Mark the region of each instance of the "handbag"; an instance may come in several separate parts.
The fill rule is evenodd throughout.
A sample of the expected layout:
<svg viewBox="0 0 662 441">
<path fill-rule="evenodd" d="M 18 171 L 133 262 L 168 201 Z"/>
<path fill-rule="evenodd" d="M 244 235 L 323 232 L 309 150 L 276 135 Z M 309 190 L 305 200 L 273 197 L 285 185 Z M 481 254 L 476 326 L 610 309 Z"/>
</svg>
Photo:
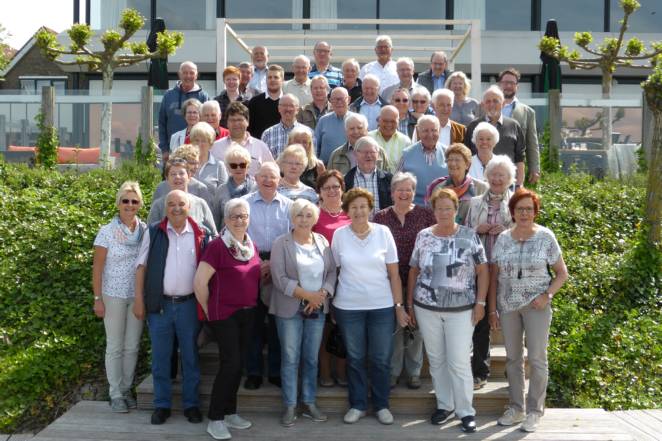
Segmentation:
<svg viewBox="0 0 662 441">
<path fill-rule="evenodd" d="M 325 348 L 327 352 L 337 357 L 342 358 L 346 358 L 347 354 L 346 347 L 342 338 L 341 332 L 339 327 L 336 323 L 332 323 L 332 327 L 329 333 L 326 343 Z"/>
</svg>

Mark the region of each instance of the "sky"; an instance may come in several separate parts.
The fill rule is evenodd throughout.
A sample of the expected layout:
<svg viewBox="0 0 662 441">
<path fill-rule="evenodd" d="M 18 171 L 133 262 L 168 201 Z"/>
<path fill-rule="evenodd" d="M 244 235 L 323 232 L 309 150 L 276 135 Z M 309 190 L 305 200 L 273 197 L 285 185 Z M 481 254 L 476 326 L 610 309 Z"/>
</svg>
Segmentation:
<svg viewBox="0 0 662 441">
<path fill-rule="evenodd" d="M 60 32 L 68 28 L 73 23 L 73 0 L 0 0 L 0 22 L 6 29 L 6 33 L 12 34 L 4 42 L 18 50 L 29 40 L 39 27 L 46 26 L 56 31 Z M 81 19 L 84 20 L 84 1 L 81 1 Z"/>
</svg>

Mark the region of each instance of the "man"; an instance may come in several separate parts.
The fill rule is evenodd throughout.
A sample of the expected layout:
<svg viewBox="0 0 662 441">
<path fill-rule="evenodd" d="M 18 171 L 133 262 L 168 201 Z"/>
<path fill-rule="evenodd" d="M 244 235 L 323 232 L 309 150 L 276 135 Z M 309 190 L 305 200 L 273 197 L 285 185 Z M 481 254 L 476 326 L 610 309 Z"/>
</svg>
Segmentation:
<svg viewBox="0 0 662 441">
<path fill-rule="evenodd" d="M 251 219 L 248 229 L 248 234 L 259 251 L 262 262 L 262 268 L 263 280 L 268 280 L 261 285 L 260 296 L 255 317 L 255 331 L 253 339 L 253 344 L 249 350 L 246 366 L 247 378 L 243 386 L 247 389 L 258 389 L 263 381 L 262 374 L 263 366 L 262 353 L 265 316 L 268 320 L 267 336 L 268 354 L 268 376 L 269 382 L 280 387 L 280 346 L 274 316 L 267 313 L 270 297 L 270 269 L 269 264 L 271 247 L 273 242 L 277 237 L 290 231 L 290 208 L 292 204 L 291 200 L 277 192 L 280 179 L 280 170 L 277 164 L 273 162 L 267 162 L 261 166 L 256 176 L 258 191 L 242 197 L 249 203 Z"/>
<path fill-rule="evenodd" d="M 249 110 L 245 105 L 239 102 L 233 102 L 228 107 L 226 111 L 230 135 L 214 143 L 211 149 L 211 154 L 218 160 L 224 161 L 227 150 L 235 143 L 247 149 L 251 156 L 251 162 L 248 169 L 249 176 L 255 176 L 261 165 L 266 162 L 273 161 L 274 159 L 267 145 L 262 141 L 251 136 L 247 131 L 249 122 Z"/>
<path fill-rule="evenodd" d="M 321 75 L 317 75 L 311 79 L 310 86 L 311 88 L 312 102 L 302 107 L 300 111 L 297 114 L 297 121 L 313 130 L 315 130 L 319 118 L 332 111 L 331 105 L 328 99 L 329 89 L 329 84 L 327 78 Z"/>
<path fill-rule="evenodd" d="M 250 119 L 249 124 L 249 130 L 252 136 L 260 138 L 265 129 L 275 124 L 279 121 L 280 117 L 278 110 L 278 104 L 279 100 L 282 95 L 282 86 L 284 74 L 283 68 L 278 65 L 273 65 L 268 67 L 267 88 L 266 92 L 259 93 L 249 101 L 248 106 Z"/>
<path fill-rule="evenodd" d="M 380 85 L 379 93 L 381 93 L 387 88 L 399 82 L 399 80 L 396 69 L 396 64 L 391 58 L 393 49 L 391 38 L 387 35 L 381 35 L 376 38 L 375 47 L 375 52 L 377 60 L 367 63 L 361 68 L 360 75 L 360 79 L 364 81 L 365 75 L 372 74 L 378 77 Z"/>
<path fill-rule="evenodd" d="M 210 99 L 208 95 L 197 83 L 198 73 L 197 67 L 192 61 L 185 61 L 180 65 L 178 73 L 179 82 L 164 94 L 159 111 L 158 127 L 159 135 L 159 146 L 163 155 L 163 162 L 167 161 L 170 151 L 170 144 L 171 136 L 176 132 L 186 128 L 187 124 L 182 113 L 181 104 L 192 97 L 203 103 Z"/>
<path fill-rule="evenodd" d="M 253 97 L 248 85 L 253 76 L 253 67 L 251 63 L 244 61 L 239 64 L 238 67 L 240 71 L 240 76 L 239 91 L 244 99 L 248 100 Z"/>
<path fill-rule="evenodd" d="M 201 115 L 200 120 L 208 123 L 214 130 L 216 134 L 216 140 L 218 140 L 229 135 L 229 131 L 227 129 L 220 126 L 220 120 L 222 115 L 219 103 L 215 100 L 211 100 L 204 103 L 201 108 Z"/>
<path fill-rule="evenodd" d="M 510 68 L 501 72 L 498 77 L 498 83 L 500 88 L 504 94 L 504 105 L 502 109 L 502 114 L 515 120 L 519 123 L 523 131 L 527 162 L 529 182 L 533 184 L 539 180 L 540 176 L 540 159 L 536 123 L 535 111 L 529 106 L 519 101 L 516 95 L 520 78 L 520 73 L 514 68 Z"/>
<path fill-rule="evenodd" d="M 172 400 L 170 371 L 174 336 L 178 340 L 182 363 L 182 402 L 186 418 L 192 423 L 200 423 L 202 419 L 199 404 L 198 388 L 200 381 L 200 371 L 198 361 L 197 339 L 199 328 L 197 313 L 197 302 L 193 293 L 193 279 L 202 250 L 210 238 L 189 215 L 190 206 L 189 195 L 180 190 L 173 190 L 165 198 L 166 217 L 149 228 L 144 235 L 136 263 L 134 314 L 140 321 L 146 317 L 150 336 L 154 395 L 153 402 L 155 409 L 151 417 L 151 423 L 157 425 L 163 424 L 171 414 Z"/>
<path fill-rule="evenodd" d="M 432 96 L 431 103 L 440 125 L 440 132 L 439 141 L 445 151 L 452 143 L 462 143 L 465 138 L 466 127 L 454 121 L 450 120 L 454 99 L 454 93 L 446 88 L 436 90 Z"/>
<path fill-rule="evenodd" d="M 253 65 L 253 74 L 251 79 L 247 87 L 253 97 L 267 90 L 268 62 L 268 51 L 266 47 L 262 46 L 255 46 L 251 52 L 251 57 Z"/>
<path fill-rule="evenodd" d="M 329 87 L 332 89 L 342 85 L 343 75 L 341 70 L 331 65 L 330 62 L 332 54 L 331 45 L 324 41 L 320 41 L 315 44 L 313 52 L 315 62 L 312 66 L 309 75 L 311 79 L 319 75 L 323 76 L 327 79 Z"/>
<path fill-rule="evenodd" d="M 400 57 L 396 64 L 396 69 L 399 79 L 399 83 L 388 87 L 384 91 L 381 96 L 389 103 L 394 92 L 399 89 L 405 89 L 411 96 L 414 86 L 416 85 L 414 81 L 414 63 L 412 59 L 408 57 Z"/>
<path fill-rule="evenodd" d="M 368 74 L 363 78 L 362 85 L 362 96 L 349 106 L 352 112 L 363 114 L 367 118 L 368 124 L 368 130 L 374 130 L 377 126 L 377 120 L 380 110 L 387 103 L 379 96 L 380 84 L 379 80 L 374 74 Z"/>
<path fill-rule="evenodd" d="M 354 148 L 357 141 L 361 138 L 368 135 L 367 125 L 367 121 L 364 115 L 353 113 L 350 112 L 346 117 L 344 123 L 345 133 L 347 141 L 342 145 L 336 148 L 331 155 L 327 165 L 327 169 L 335 169 L 344 175 L 357 165 L 357 160 Z M 378 165 L 380 169 L 387 170 L 391 167 L 385 153 L 380 147 L 379 152 Z"/>
<path fill-rule="evenodd" d="M 399 163 L 402 152 L 405 148 L 412 144 L 411 139 L 404 134 L 398 131 L 399 117 L 399 111 L 394 105 L 388 105 L 381 108 L 378 120 L 378 128 L 368 133 L 386 153 L 390 164 L 393 168 Z"/>
<path fill-rule="evenodd" d="M 445 52 L 441 51 L 436 51 L 431 55 L 430 64 L 430 69 L 422 73 L 418 76 L 417 83 L 422 86 L 427 88 L 431 95 L 436 90 L 440 89 L 445 87 L 445 82 L 450 73 L 447 69 L 447 56 Z"/>
<path fill-rule="evenodd" d="M 264 131 L 261 139 L 269 148 L 273 157 L 277 158 L 286 147 L 289 133 L 296 127 L 300 127 L 310 132 L 311 136 L 313 136 L 312 130 L 296 121 L 296 116 L 299 109 L 299 103 L 297 97 L 292 94 L 284 94 L 279 101 L 278 110 L 282 120 Z"/>
<path fill-rule="evenodd" d="M 294 58 L 292 66 L 292 71 L 294 75 L 293 79 L 286 81 L 283 86 L 283 93 L 286 94 L 290 93 L 297 97 L 301 106 L 305 106 L 312 101 L 311 90 L 311 80 L 308 75 L 311 67 L 309 59 L 304 55 L 300 55 Z"/>
<path fill-rule="evenodd" d="M 328 162 L 332 152 L 339 146 L 346 142 L 344 119 L 349 111 L 349 96 L 347 90 L 340 86 L 332 90 L 330 97 L 330 101 L 333 112 L 328 113 L 319 119 L 315 129 L 316 149 L 317 157 L 325 163 Z"/>
<path fill-rule="evenodd" d="M 356 187 L 366 188 L 374 196 L 374 205 L 372 215 L 378 211 L 388 207 L 393 204 L 391 193 L 391 181 L 393 176 L 390 172 L 378 169 L 377 162 L 381 148 L 372 137 L 367 136 L 359 139 L 356 143 L 355 150 L 357 165 L 351 169 L 344 177 L 347 190 Z"/>
<path fill-rule="evenodd" d="M 486 121 L 496 127 L 499 134 L 499 140 L 493 150 L 494 154 L 507 154 L 516 166 L 516 176 L 515 183 L 517 187 L 521 186 L 524 181 L 524 163 L 526 152 L 524 141 L 524 135 L 521 127 L 518 122 L 511 118 L 505 117 L 501 112 L 504 100 L 504 94 L 498 86 L 494 85 L 486 90 L 483 94 L 481 106 L 485 116 L 474 119 L 467 127 L 464 144 L 471 149 L 473 154 L 476 154 L 476 148 L 472 141 L 473 132 L 478 123 L 482 121 Z"/>
</svg>

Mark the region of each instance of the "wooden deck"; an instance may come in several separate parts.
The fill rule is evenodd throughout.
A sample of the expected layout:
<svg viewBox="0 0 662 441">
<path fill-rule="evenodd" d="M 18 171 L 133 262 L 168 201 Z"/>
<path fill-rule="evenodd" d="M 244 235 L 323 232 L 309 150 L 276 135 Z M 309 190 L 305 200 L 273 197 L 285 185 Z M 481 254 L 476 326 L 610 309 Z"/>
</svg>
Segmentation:
<svg viewBox="0 0 662 441">
<path fill-rule="evenodd" d="M 353 425 L 343 424 L 339 415 L 332 415 L 329 421 L 324 423 L 315 423 L 300 417 L 294 427 L 286 429 L 278 424 L 279 417 L 277 409 L 271 412 L 246 413 L 242 415 L 254 422 L 252 429 L 243 431 L 233 430 L 233 440 L 291 441 L 296 440 L 334 441 L 345 440 L 360 441 L 364 440 L 395 441 L 424 440 L 449 440 L 453 439 L 476 440 L 598 441 L 640 441 L 659 440 L 662 433 L 662 411 L 647 411 L 612 413 L 599 409 L 548 409 L 537 432 L 529 434 L 521 432 L 515 427 L 506 428 L 497 426 L 494 416 L 477 416 L 479 431 L 474 434 L 463 434 L 460 430 L 456 419 L 441 427 L 429 424 L 427 415 L 413 416 L 395 415 L 396 421 L 393 426 L 382 426 L 372 417 L 367 417 Z M 71 441 L 168 440 L 173 441 L 212 440 L 206 433 L 206 421 L 201 424 L 189 424 L 178 411 L 162 426 L 149 425 L 150 410 L 137 410 L 127 414 L 112 414 L 106 402 L 82 401 L 36 436 L 34 441 Z M 633 432 L 635 421 L 646 425 L 643 433 Z"/>
</svg>

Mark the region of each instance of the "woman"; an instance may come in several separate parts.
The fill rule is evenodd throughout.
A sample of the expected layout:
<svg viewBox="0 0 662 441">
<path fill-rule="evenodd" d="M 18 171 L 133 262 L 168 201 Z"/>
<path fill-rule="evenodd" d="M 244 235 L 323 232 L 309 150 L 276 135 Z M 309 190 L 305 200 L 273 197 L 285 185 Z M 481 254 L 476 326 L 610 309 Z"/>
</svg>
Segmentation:
<svg viewBox="0 0 662 441">
<path fill-rule="evenodd" d="M 189 133 L 192 127 L 200 121 L 202 104 L 199 100 L 192 98 L 187 100 L 182 104 L 181 111 L 184 116 L 187 126 L 186 128 L 175 133 L 171 136 L 170 143 L 170 151 L 171 153 L 178 149 L 181 145 L 190 143 Z"/>
<path fill-rule="evenodd" d="M 134 265 L 146 226 L 136 215 L 144 203 L 138 182 L 125 181 L 119 188 L 116 198 L 117 215 L 107 224 L 101 227 L 94 242 L 93 270 L 92 275 L 94 298 L 94 311 L 97 317 L 103 318 L 106 335 L 106 346 L 105 363 L 109 388 L 111 412 L 125 413 L 137 407 L 136 401 L 131 392 L 135 369 L 143 326 L 143 321 L 137 319 L 132 312 L 134 298 L 135 270 Z"/>
<path fill-rule="evenodd" d="M 431 424 L 440 425 L 457 415 L 461 420 L 462 431 L 470 433 L 476 431 L 475 411 L 472 406 L 473 390 L 470 362 L 473 328 L 484 316 L 489 277 L 484 249 L 476 233 L 472 230 L 455 222 L 459 201 L 455 192 L 441 187 L 433 193 L 430 201 L 437 224 L 421 231 L 417 236 L 410 263 L 410 268 L 407 288 L 413 295 L 408 298 L 412 322 L 419 324 L 430 365 L 430 370 L 437 400 L 436 410 L 431 417 Z"/>
<path fill-rule="evenodd" d="M 540 207 L 540 200 L 537 194 L 528 189 L 518 189 L 507 203 L 514 226 L 499 235 L 492 251 L 488 305 L 490 328 L 495 329 L 501 327 L 506 351 L 506 371 L 509 384 L 509 407 L 498 421 L 498 425 L 509 426 L 522 422 L 521 430 L 534 433 L 543 414 L 548 378 L 547 349 L 552 314 L 551 301 L 567 279 L 568 275 L 559 245 L 552 231 L 535 223 Z M 525 337 L 530 369 L 528 393 L 525 407 L 524 390 L 524 364 L 522 343 Z"/>
<path fill-rule="evenodd" d="M 493 125 L 487 122 L 480 122 L 473 131 L 472 136 L 472 143 L 476 146 L 477 154 L 472 157 L 471 165 L 469 171 L 469 175 L 475 179 L 486 181 L 485 171 L 488 164 L 494 156 L 493 152 L 494 148 L 499 141 L 499 132 Z"/>
<path fill-rule="evenodd" d="M 226 110 L 230 103 L 236 101 L 241 102 L 245 101 L 245 98 L 239 90 L 239 86 L 241 77 L 241 73 L 240 69 L 234 66 L 229 66 L 223 70 L 223 81 L 225 89 L 220 94 L 214 98 L 219 104 L 221 112 L 220 126 L 227 127 L 227 121 Z"/>
<path fill-rule="evenodd" d="M 198 122 L 190 131 L 190 135 L 191 144 L 196 145 L 199 150 L 199 161 L 194 177 L 206 185 L 212 194 L 216 194 L 218 188 L 228 180 L 228 173 L 225 166 L 222 161 L 218 161 L 210 153 L 211 146 L 215 140 L 216 136 L 214 129 L 207 122 Z"/>
<path fill-rule="evenodd" d="M 511 219 L 508 211 L 508 202 L 512 194 L 509 190 L 510 185 L 514 182 L 516 170 L 515 166 L 507 155 L 496 155 L 486 168 L 485 175 L 490 189 L 482 195 L 473 197 L 470 201 L 468 210 L 465 220 L 465 225 L 477 232 L 485 249 L 487 260 L 491 261 L 494 244 L 498 235 L 512 225 Z M 489 360 L 490 342 L 490 336 L 489 323 L 486 316 L 475 326 L 473 342 L 472 368 L 474 380 L 474 390 L 479 389 L 485 386 L 490 372 Z"/>
<path fill-rule="evenodd" d="M 253 424 L 237 414 L 237 395 L 242 373 L 242 361 L 251 341 L 255 308 L 259 290 L 261 261 L 257 250 L 247 233 L 250 216 L 250 206 L 244 199 L 231 199 L 225 206 L 224 220 L 225 226 L 220 235 L 209 243 L 204 252 L 194 278 L 194 292 L 208 321 L 209 326 L 218 345 L 220 364 L 212 389 L 208 415 L 209 421 L 207 431 L 214 439 L 227 439 L 231 437 L 228 428 L 237 429 L 248 429 Z"/>
<path fill-rule="evenodd" d="M 331 243 L 336 230 L 344 225 L 348 225 L 351 221 L 342 209 L 342 198 L 345 188 L 343 176 L 336 170 L 327 170 L 318 177 L 316 189 L 319 195 L 320 214 L 317 222 L 313 228 L 313 231 L 322 235 Z M 319 354 L 320 386 L 325 387 L 333 387 L 335 383 L 332 374 L 332 355 L 326 351 L 326 342 L 332 327 L 328 314 L 325 326 L 323 338 Z M 347 386 L 346 373 L 346 359 L 335 357 L 335 381 L 341 386 Z"/>
<path fill-rule="evenodd" d="M 412 140 L 416 135 L 415 128 L 420 117 L 424 115 L 433 115 L 434 113 L 430 105 L 431 103 L 431 94 L 425 87 L 419 86 L 415 86 L 411 94 L 411 104 L 410 119 L 408 125 L 408 135 Z"/>
<path fill-rule="evenodd" d="M 392 177 L 391 186 L 393 205 L 376 213 L 373 222 L 388 226 L 394 238 L 397 250 L 399 263 L 399 274 L 404 288 L 408 278 L 409 264 L 417 233 L 435 223 L 434 215 L 429 208 L 416 205 L 413 203 L 417 180 L 413 174 L 398 172 Z M 391 361 L 391 388 L 396 385 L 404 363 L 408 377 L 407 386 L 411 389 L 417 389 L 421 387 L 420 375 L 423 359 L 422 337 L 417 329 L 409 328 L 409 332 L 400 332 L 395 336 L 393 354 Z M 406 301 L 406 288 L 403 295 Z"/>
<path fill-rule="evenodd" d="M 446 159 L 449 175 L 441 178 L 436 179 L 429 184 L 427 191 L 427 198 L 429 199 L 436 188 L 450 188 L 455 192 L 459 200 L 459 207 L 457 211 L 457 222 L 463 224 L 466 216 L 471 198 L 483 194 L 489 189 L 485 182 L 473 178 L 467 173 L 471 164 L 471 152 L 467 147 L 460 143 L 453 143 L 446 151 Z"/>
<path fill-rule="evenodd" d="M 408 129 L 411 117 L 409 110 L 410 102 L 410 96 L 407 89 L 401 88 L 395 91 L 391 97 L 391 104 L 397 108 L 399 115 L 397 130 L 411 138 L 412 134 L 410 134 Z M 412 128 L 412 133 L 415 126 L 415 119 Z"/>
<path fill-rule="evenodd" d="M 374 206 L 372 193 L 362 188 L 353 188 L 344 195 L 342 209 L 351 218 L 351 223 L 336 230 L 332 244 L 334 260 L 339 268 L 338 285 L 334 299 L 335 317 L 339 326 L 347 351 L 350 408 L 344 417 L 344 423 L 353 424 L 366 415 L 368 388 L 366 365 L 366 357 L 370 367 L 370 386 L 373 405 L 378 421 L 383 424 L 393 424 L 393 417 L 389 409 L 391 342 L 395 328 L 394 313 L 400 326 L 405 327 L 409 322 L 402 300 L 402 287 L 399 275 L 397 251 L 393 237 L 387 227 L 368 222 Z"/>
<path fill-rule="evenodd" d="M 471 83 L 463 71 L 455 71 L 446 79 L 445 87 L 454 93 L 454 101 L 450 118 L 455 121 L 465 126 L 477 117 L 480 105 L 476 99 L 468 97 L 471 87 Z"/>
<path fill-rule="evenodd" d="M 285 427 L 292 427 L 296 418 L 298 372 L 301 358 L 303 360 L 301 371 L 301 396 L 304 416 L 318 422 L 327 421 L 327 416 L 318 409 L 316 405 L 318 357 L 326 315 L 329 309 L 328 299 L 335 292 L 336 270 L 328 241 L 321 234 L 311 232 L 319 216 L 319 208 L 306 199 L 298 199 L 292 205 L 290 211 L 290 220 L 293 227 L 292 232 L 277 238 L 272 247 L 271 256 L 271 274 L 274 288 L 271 295 L 269 313 L 275 315 L 279 338 L 281 345 L 281 368 L 282 392 L 285 409 L 280 422 Z"/>
<path fill-rule="evenodd" d="M 224 207 L 227 202 L 232 199 L 241 197 L 258 189 L 254 178 L 247 174 L 251 161 L 251 155 L 246 149 L 237 144 L 231 147 L 226 153 L 224 162 L 230 176 L 228 180 L 220 186 L 217 192 L 217 198 L 221 213 L 224 213 Z"/>
<path fill-rule="evenodd" d="M 301 176 L 307 166 L 308 160 L 304 147 L 299 144 L 293 144 L 285 148 L 278 158 L 277 162 L 282 172 L 283 176 L 279 183 L 278 192 L 283 195 L 293 200 L 304 198 L 316 204 L 319 198 L 314 189 L 301 182 Z"/>
<path fill-rule="evenodd" d="M 299 144 L 305 148 L 307 160 L 307 165 L 303 173 L 300 178 L 301 182 L 310 187 L 315 188 L 317 179 L 326 169 L 323 162 L 316 157 L 313 145 L 312 135 L 311 132 L 301 127 L 297 127 L 295 126 L 289 134 L 288 137 L 287 146 L 295 144 Z"/>
<path fill-rule="evenodd" d="M 352 103 L 362 95 L 362 82 L 359 76 L 360 70 L 360 66 L 358 62 L 355 58 L 346 59 L 342 64 L 343 80 L 342 85 L 348 92 L 350 99 L 350 103 Z"/>
</svg>

